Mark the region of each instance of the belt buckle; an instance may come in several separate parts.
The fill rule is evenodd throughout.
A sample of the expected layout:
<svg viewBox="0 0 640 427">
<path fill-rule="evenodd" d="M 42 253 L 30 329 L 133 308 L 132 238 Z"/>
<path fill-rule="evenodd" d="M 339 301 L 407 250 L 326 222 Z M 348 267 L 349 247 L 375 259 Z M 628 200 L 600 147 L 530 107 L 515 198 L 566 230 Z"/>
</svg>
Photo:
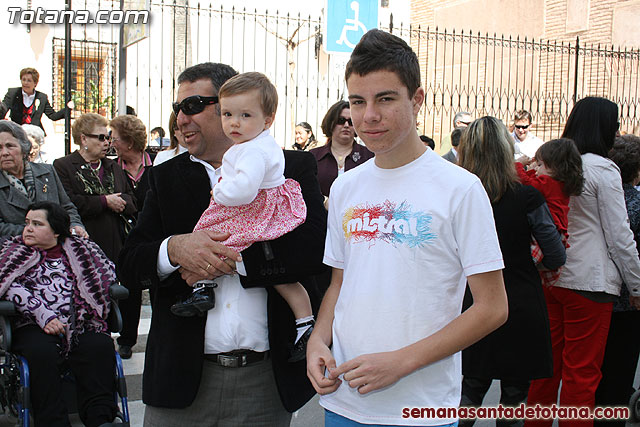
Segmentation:
<svg viewBox="0 0 640 427">
<path fill-rule="evenodd" d="M 234 368 L 243 367 L 247 365 L 246 357 L 245 353 L 240 355 L 218 355 L 218 361 L 222 367 L 227 367 Z"/>
</svg>

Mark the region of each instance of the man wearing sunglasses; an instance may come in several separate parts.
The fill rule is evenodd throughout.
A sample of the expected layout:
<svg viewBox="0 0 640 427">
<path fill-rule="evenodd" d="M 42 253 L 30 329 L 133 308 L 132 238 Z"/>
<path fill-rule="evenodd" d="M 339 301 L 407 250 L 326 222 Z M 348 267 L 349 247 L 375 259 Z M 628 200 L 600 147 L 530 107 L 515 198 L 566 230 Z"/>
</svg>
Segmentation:
<svg viewBox="0 0 640 427">
<path fill-rule="evenodd" d="M 516 158 L 522 155 L 525 155 L 530 158 L 534 158 L 537 150 L 543 143 L 544 141 L 532 134 L 530 131 L 532 120 L 532 115 L 527 110 L 518 110 L 514 116 L 514 128 L 512 134 L 513 138 L 514 138 Z"/>
<path fill-rule="evenodd" d="M 453 125 L 454 129 L 463 129 L 467 127 L 473 120 L 473 119 L 470 113 L 465 111 L 461 111 L 456 113 L 453 120 Z M 440 150 L 439 153 L 443 156 L 450 152 L 451 148 L 453 147 L 451 139 L 451 134 L 448 134 L 441 138 Z M 452 154 L 449 154 L 450 157 Z"/>
<path fill-rule="evenodd" d="M 219 87 L 237 72 L 225 64 L 203 63 L 185 69 L 178 79 L 179 88 L 173 108 L 188 151 L 152 169 L 149 179 L 150 189 L 136 226 L 129 236 L 117 266 L 121 279 L 128 286 L 149 286 L 153 294 L 153 310 L 143 377 L 143 400 L 146 405 L 145 426 L 191 425 L 217 425 L 219 421 L 232 425 L 289 426 L 291 413 L 306 403 L 315 392 L 306 377 L 305 361 L 289 363 L 287 344 L 295 333 L 293 315 L 285 302 L 269 285 L 299 281 L 305 285 L 315 307 L 321 296 L 314 285 L 307 277 L 324 271 L 322 260 L 326 227 L 326 213 L 316 176 L 317 167 L 313 156 L 306 152 L 285 151 L 285 176 L 300 182 L 308 213 L 305 223 L 289 233 L 273 241 L 256 243 L 239 254 L 220 244 L 229 236 L 208 231 L 191 232 L 210 200 L 210 193 L 219 180 L 222 155 L 234 143 L 223 134 L 217 95 Z M 171 306 L 193 295 L 191 285 L 204 279 L 215 280 L 215 307 L 202 316 L 178 317 L 171 312 Z"/>
</svg>

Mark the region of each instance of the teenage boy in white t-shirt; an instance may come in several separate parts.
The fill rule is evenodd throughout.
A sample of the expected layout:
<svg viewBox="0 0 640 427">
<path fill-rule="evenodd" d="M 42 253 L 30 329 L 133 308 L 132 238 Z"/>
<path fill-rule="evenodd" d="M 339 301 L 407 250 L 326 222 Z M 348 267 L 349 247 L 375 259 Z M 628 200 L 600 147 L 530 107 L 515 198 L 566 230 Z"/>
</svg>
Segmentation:
<svg viewBox="0 0 640 427">
<path fill-rule="evenodd" d="M 430 419 L 410 417 L 412 407 L 458 407 L 462 377 L 460 351 L 499 327 L 507 319 L 507 303 L 501 271 L 503 264 L 489 200 L 478 178 L 443 159 L 421 143 L 414 124 L 424 99 L 417 56 L 402 39 L 378 30 L 367 32 L 354 50 L 346 69 L 346 79 L 355 129 L 375 158 L 339 177 L 332 185 L 324 262 L 333 268 L 332 281 L 321 306 L 316 327 L 308 343 L 307 356 L 308 375 L 317 392 L 322 395 L 320 403 L 326 410 L 325 425 L 448 425 L 456 422 L 455 418 Z M 474 300 L 472 307 L 460 315 L 465 285 L 468 281 Z"/>
</svg>

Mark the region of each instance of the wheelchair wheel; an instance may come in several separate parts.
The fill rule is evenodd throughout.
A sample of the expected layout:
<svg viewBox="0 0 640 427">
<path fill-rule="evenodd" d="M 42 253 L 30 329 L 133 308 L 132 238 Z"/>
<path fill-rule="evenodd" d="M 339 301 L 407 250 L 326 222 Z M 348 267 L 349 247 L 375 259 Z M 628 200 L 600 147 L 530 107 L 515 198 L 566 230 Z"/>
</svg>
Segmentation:
<svg viewBox="0 0 640 427">
<path fill-rule="evenodd" d="M 114 397 L 116 402 L 120 401 L 118 407 L 116 418 L 122 422 L 123 426 L 128 427 L 130 424 L 130 418 L 128 406 L 128 397 L 125 377 L 123 367 L 122 360 L 118 352 L 115 352 L 116 362 L 116 370 L 115 374 L 116 386 L 116 392 Z"/>
<path fill-rule="evenodd" d="M 10 417 L 18 419 L 17 425 L 29 427 L 30 405 L 29 376 L 28 367 L 25 360 L 21 357 L 16 356 L 12 354 L 5 354 L 5 363 L 0 365 L 0 402 L 4 410 Z"/>
</svg>

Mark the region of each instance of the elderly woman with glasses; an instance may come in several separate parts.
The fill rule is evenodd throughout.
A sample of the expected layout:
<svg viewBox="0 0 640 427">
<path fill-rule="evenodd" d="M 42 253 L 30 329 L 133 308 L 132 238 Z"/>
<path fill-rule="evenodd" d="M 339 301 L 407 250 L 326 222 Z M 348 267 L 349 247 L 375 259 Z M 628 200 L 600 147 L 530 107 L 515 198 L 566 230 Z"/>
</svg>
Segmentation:
<svg viewBox="0 0 640 427">
<path fill-rule="evenodd" d="M 327 145 L 310 150 L 317 160 L 318 166 L 318 177 L 322 193 L 325 197 L 329 196 L 331 184 L 341 174 L 362 164 L 375 155 L 365 147 L 357 143 L 355 139 L 356 134 L 351 120 L 350 107 L 348 101 L 337 101 L 327 112 L 320 127 L 327 138 Z"/>
<path fill-rule="evenodd" d="M 132 188 L 122 168 L 114 161 L 105 157 L 109 146 L 109 136 L 107 128 L 107 120 L 102 116 L 92 113 L 86 113 L 77 118 L 72 127 L 72 136 L 79 149 L 68 155 L 54 161 L 54 166 L 68 195 L 76 206 L 91 238 L 98 244 L 110 260 L 115 262 L 122 247 L 127 232 L 130 226 L 130 219 L 137 211 Z"/>
<path fill-rule="evenodd" d="M 43 130 L 39 127 L 34 125 L 28 124 L 23 124 L 22 127 L 32 145 L 32 147 L 29 156 L 29 161 L 36 163 L 48 163 L 45 159 L 45 154 L 42 148 L 45 142 L 45 135 Z"/>
<path fill-rule="evenodd" d="M 0 121 L 0 236 L 15 236 L 21 234 L 24 226 L 28 206 L 33 203 L 43 201 L 50 201 L 60 204 L 67 212 L 71 219 L 71 229 L 74 234 L 85 237 L 87 233 L 76 208 L 69 198 L 54 168 L 50 165 L 39 163 L 33 163 L 27 160 L 31 150 L 31 143 L 21 126 L 11 121 Z"/>
<path fill-rule="evenodd" d="M 149 154 L 144 151 L 147 143 L 146 127 L 140 119 L 132 115 L 120 115 L 110 121 L 111 135 L 111 143 L 118 157 L 117 162 L 123 169 L 133 189 L 139 212 L 143 209 L 145 197 L 149 188 L 149 174 L 153 165 Z M 128 286 L 130 290 L 129 297 L 120 304 L 123 320 L 123 327 L 118 340 L 120 356 L 128 360 L 132 355 L 132 347 L 136 344 L 142 297 L 141 286 Z"/>
</svg>

